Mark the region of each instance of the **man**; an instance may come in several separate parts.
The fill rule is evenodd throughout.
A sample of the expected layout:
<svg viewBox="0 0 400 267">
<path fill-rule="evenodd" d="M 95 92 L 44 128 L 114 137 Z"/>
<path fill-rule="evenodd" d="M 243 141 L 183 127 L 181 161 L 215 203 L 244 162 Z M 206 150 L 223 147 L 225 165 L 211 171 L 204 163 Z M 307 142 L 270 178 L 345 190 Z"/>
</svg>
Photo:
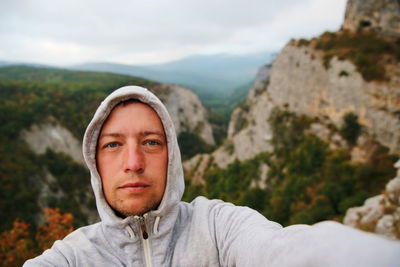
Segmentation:
<svg viewBox="0 0 400 267">
<path fill-rule="evenodd" d="M 104 100 L 96 112 L 85 133 L 83 144 L 84 157 L 91 173 L 91 181 L 101 222 L 78 229 L 60 241 L 56 241 L 52 247 L 37 258 L 27 261 L 24 266 L 280 266 L 400 266 L 400 243 L 349 228 L 333 222 L 324 222 L 312 226 L 298 225 L 282 228 L 279 224 L 269 221 L 252 209 L 235 206 L 225 202 L 198 197 L 191 204 L 180 201 L 184 188 L 183 174 L 179 150 L 173 124 L 163 104 L 149 91 L 140 87 L 128 86 L 116 90 Z"/>
</svg>

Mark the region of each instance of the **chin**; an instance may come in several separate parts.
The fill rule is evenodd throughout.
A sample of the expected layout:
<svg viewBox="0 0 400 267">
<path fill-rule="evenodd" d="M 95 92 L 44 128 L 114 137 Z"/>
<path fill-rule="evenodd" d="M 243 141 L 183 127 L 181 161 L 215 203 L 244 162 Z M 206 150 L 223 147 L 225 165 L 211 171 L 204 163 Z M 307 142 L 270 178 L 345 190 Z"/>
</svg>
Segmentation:
<svg viewBox="0 0 400 267">
<path fill-rule="evenodd" d="M 129 205 L 124 205 L 123 207 L 116 205 L 117 206 L 113 208 L 115 212 L 118 216 L 123 218 L 131 216 L 140 216 L 152 210 L 156 210 L 159 206 L 159 202 L 157 203 L 150 203 L 144 204 L 132 203 Z M 140 206 L 143 208 L 131 208 L 133 207 L 137 207 Z"/>
</svg>

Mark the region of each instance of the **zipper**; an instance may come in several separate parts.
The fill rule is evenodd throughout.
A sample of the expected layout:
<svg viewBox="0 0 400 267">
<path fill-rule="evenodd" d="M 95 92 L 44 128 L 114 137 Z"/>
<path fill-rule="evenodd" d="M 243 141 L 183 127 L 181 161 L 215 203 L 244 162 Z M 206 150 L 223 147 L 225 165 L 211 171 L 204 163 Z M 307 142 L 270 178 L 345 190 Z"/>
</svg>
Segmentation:
<svg viewBox="0 0 400 267">
<path fill-rule="evenodd" d="M 143 216 L 139 216 L 138 218 L 140 226 L 141 232 L 141 237 L 143 245 L 145 261 L 145 265 L 148 267 L 152 267 L 151 253 L 150 246 L 149 237 L 145 222 L 145 218 Z"/>
</svg>

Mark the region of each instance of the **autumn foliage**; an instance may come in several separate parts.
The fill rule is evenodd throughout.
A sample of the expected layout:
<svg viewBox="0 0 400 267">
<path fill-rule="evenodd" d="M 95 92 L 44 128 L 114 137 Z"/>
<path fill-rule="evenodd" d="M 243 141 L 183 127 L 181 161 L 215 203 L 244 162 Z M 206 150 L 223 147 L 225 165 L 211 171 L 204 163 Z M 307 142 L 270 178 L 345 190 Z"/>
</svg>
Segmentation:
<svg viewBox="0 0 400 267">
<path fill-rule="evenodd" d="M 46 249 L 47 249 L 57 240 L 64 238 L 69 233 L 73 231 L 73 216 L 69 213 L 61 214 L 59 209 L 44 209 L 45 223 L 37 227 L 36 234 L 31 234 L 29 231 L 29 225 L 18 218 L 14 220 L 12 229 L 5 231 L 0 234 L 0 266 L 6 267 L 17 266 L 21 266 L 27 259 L 32 258 L 42 253 Z"/>
<path fill-rule="evenodd" d="M 0 240 L 0 266 L 21 266 L 25 259 L 31 258 L 35 256 L 33 241 L 30 239 L 28 231 L 29 225 L 17 218 L 13 223 L 13 227 L 11 230 L 1 233 Z"/>
<path fill-rule="evenodd" d="M 42 251 L 47 249 L 51 247 L 55 240 L 59 240 L 63 238 L 68 234 L 73 231 L 73 225 L 72 227 L 73 218 L 72 214 L 68 213 L 62 214 L 61 215 L 58 209 L 46 209 L 45 211 L 47 223 L 38 227 L 35 238 L 38 248 Z"/>
</svg>

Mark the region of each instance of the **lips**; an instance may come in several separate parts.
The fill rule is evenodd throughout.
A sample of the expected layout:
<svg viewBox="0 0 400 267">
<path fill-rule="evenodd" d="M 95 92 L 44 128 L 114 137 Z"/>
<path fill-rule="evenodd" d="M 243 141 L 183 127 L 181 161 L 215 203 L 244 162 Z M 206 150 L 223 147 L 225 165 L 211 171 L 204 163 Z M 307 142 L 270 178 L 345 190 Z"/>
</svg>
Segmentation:
<svg viewBox="0 0 400 267">
<path fill-rule="evenodd" d="M 127 183 L 119 187 L 119 189 L 124 189 L 133 192 L 140 192 L 144 190 L 149 187 L 150 187 L 150 185 L 142 182 L 136 182 L 132 183 Z"/>
</svg>

